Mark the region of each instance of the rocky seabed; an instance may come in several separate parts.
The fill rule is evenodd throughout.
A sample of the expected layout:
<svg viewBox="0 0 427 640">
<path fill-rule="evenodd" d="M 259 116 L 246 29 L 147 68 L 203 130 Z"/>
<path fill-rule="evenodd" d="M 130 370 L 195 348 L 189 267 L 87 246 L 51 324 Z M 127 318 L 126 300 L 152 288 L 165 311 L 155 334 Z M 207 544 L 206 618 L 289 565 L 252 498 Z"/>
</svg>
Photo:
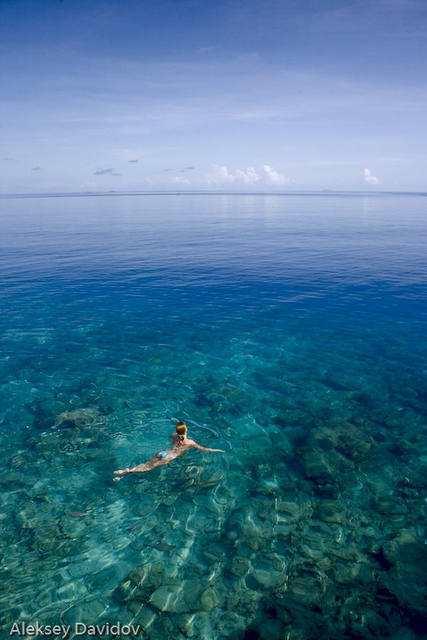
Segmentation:
<svg viewBox="0 0 427 640">
<path fill-rule="evenodd" d="M 175 363 L 147 353 L 145 367 L 151 366 L 151 389 L 129 383 L 130 378 L 97 366 L 98 378 L 65 381 L 55 374 L 38 385 L 22 372 L 2 385 L 2 442 L 0 536 L 2 571 L 0 614 L 2 637 L 8 637 L 12 623 L 71 624 L 75 623 L 141 625 L 141 637 L 152 640 L 195 638 L 203 640 L 310 640 L 373 639 L 414 640 L 427 637 L 427 442 L 425 377 L 418 354 L 410 360 L 403 342 L 387 347 L 388 358 L 362 359 L 354 345 L 335 353 L 333 358 L 339 377 L 310 342 L 291 340 L 278 352 L 276 338 L 265 339 L 262 353 L 255 359 L 250 338 L 218 343 L 215 358 L 209 356 L 210 334 L 193 346 L 200 365 L 182 362 L 183 377 L 174 389 Z M 225 454 L 191 452 L 170 465 L 141 476 L 128 476 L 117 485 L 112 482 L 112 471 L 120 465 L 140 462 L 139 442 L 161 449 L 175 417 L 187 419 L 192 435 L 205 445 L 227 449 Z M 158 442 L 148 442 L 142 425 L 159 425 Z M 18 434 L 6 425 L 27 424 Z M 125 362 L 127 369 L 141 365 L 135 361 Z M 34 397 L 24 405 L 18 398 Z"/>
</svg>

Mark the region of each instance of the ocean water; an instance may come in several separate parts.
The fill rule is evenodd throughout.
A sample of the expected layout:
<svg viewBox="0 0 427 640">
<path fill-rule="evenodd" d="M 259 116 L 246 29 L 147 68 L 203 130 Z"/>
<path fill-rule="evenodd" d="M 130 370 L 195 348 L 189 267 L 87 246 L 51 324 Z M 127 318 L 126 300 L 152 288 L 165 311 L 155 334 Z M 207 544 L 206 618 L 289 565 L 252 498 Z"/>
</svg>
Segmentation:
<svg viewBox="0 0 427 640">
<path fill-rule="evenodd" d="M 70 625 L 69 638 L 102 636 L 89 625 L 121 625 L 116 637 L 219 640 L 317 640 L 353 638 L 411 640 L 427 637 L 427 250 L 427 197 L 422 195 L 220 195 L 171 194 L 0 199 L 0 471 L 1 637 L 26 636 L 26 625 Z M 113 470 L 141 463 L 166 446 L 177 420 L 186 420 L 192 437 L 204 446 L 225 449 L 226 454 L 190 451 L 169 465 L 113 483 Z"/>
</svg>

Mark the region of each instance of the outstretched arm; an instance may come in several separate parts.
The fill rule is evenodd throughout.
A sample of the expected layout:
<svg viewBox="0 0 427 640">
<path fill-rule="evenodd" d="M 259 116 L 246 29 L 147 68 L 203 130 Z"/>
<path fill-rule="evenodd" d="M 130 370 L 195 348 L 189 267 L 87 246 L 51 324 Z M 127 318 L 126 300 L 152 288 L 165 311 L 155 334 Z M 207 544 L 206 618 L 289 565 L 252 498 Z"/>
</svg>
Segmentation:
<svg viewBox="0 0 427 640">
<path fill-rule="evenodd" d="M 226 452 L 223 450 L 214 448 L 210 448 L 202 446 L 198 444 L 194 441 L 191 441 L 190 446 L 192 446 L 197 449 L 202 451 L 217 452 Z"/>
</svg>

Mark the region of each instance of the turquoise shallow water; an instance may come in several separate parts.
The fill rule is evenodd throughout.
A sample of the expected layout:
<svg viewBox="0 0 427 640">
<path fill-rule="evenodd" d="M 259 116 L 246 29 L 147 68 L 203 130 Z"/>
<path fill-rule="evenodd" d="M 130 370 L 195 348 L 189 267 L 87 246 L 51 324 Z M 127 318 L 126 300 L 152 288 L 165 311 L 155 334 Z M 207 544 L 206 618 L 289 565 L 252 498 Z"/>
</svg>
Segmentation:
<svg viewBox="0 0 427 640">
<path fill-rule="evenodd" d="M 254 640 L 393 637 L 409 640 L 424 636 L 427 605 L 426 271 L 427 199 L 422 196 L 355 195 L 329 196 L 127 196 L 0 200 L 1 356 L 0 400 L 1 482 L 0 540 L 2 563 L 1 630 L 7 638 L 14 623 L 71 625 L 70 637 L 77 637 L 75 623 L 140 625 L 140 637 Z M 165 446 L 177 420 L 187 420 L 192 436 L 203 445 L 226 449 L 225 455 L 191 451 L 171 465 L 113 484 L 112 470 L 142 462 Z"/>
</svg>

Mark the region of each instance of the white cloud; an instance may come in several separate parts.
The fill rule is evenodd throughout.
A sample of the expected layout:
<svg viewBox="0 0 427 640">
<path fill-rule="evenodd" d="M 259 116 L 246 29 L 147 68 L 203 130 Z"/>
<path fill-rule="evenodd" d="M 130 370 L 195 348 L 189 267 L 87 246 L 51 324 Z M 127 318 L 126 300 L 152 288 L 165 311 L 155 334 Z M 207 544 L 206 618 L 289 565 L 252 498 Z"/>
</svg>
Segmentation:
<svg viewBox="0 0 427 640">
<path fill-rule="evenodd" d="M 362 174 L 362 177 L 367 184 L 372 185 L 378 185 L 381 183 L 380 182 L 377 177 L 373 176 L 370 171 L 369 169 L 365 168 Z"/>
<path fill-rule="evenodd" d="M 182 176 L 171 177 L 171 182 L 177 184 L 187 185 L 191 185 L 191 182 L 187 179 Z"/>
<path fill-rule="evenodd" d="M 225 182 L 229 183 L 233 183 L 235 180 L 235 176 L 229 173 L 227 167 L 223 166 L 213 165 L 213 173 L 206 176 L 208 184 L 220 184 Z"/>
<path fill-rule="evenodd" d="M 253 185 L 257 183 L 275 185 L 284 185 L 296 182 L 282 175 L 270 166 L 265 164 L 262 168 L 262 174 L 259 175 L 254 167 L 248 167 L 244 170 L 237 168 L 234 173 L 230 172 L 226 166 L 213 165 L 213 173 L 206 175 L 206 180 L 208 184 L 216 184 L 233 183 L 238 184 Z"/>
<path fill-rule="evenodd" d="M 279 185 L 289 184 L 292 180 L 280 174 L 269 165 L 263 165 L 262 168 L 266 178 L 266 182 L 270 184 Z"/>
<path fill-rule="evenodd" d="M 242 180 L 246 184 L 254 184 L 260 180 L 260 178 L 253 167 L 247 167 L 246 171 L 241 170 L 236 168 L 235 175 L 236 180 Z"/>
</svg>

